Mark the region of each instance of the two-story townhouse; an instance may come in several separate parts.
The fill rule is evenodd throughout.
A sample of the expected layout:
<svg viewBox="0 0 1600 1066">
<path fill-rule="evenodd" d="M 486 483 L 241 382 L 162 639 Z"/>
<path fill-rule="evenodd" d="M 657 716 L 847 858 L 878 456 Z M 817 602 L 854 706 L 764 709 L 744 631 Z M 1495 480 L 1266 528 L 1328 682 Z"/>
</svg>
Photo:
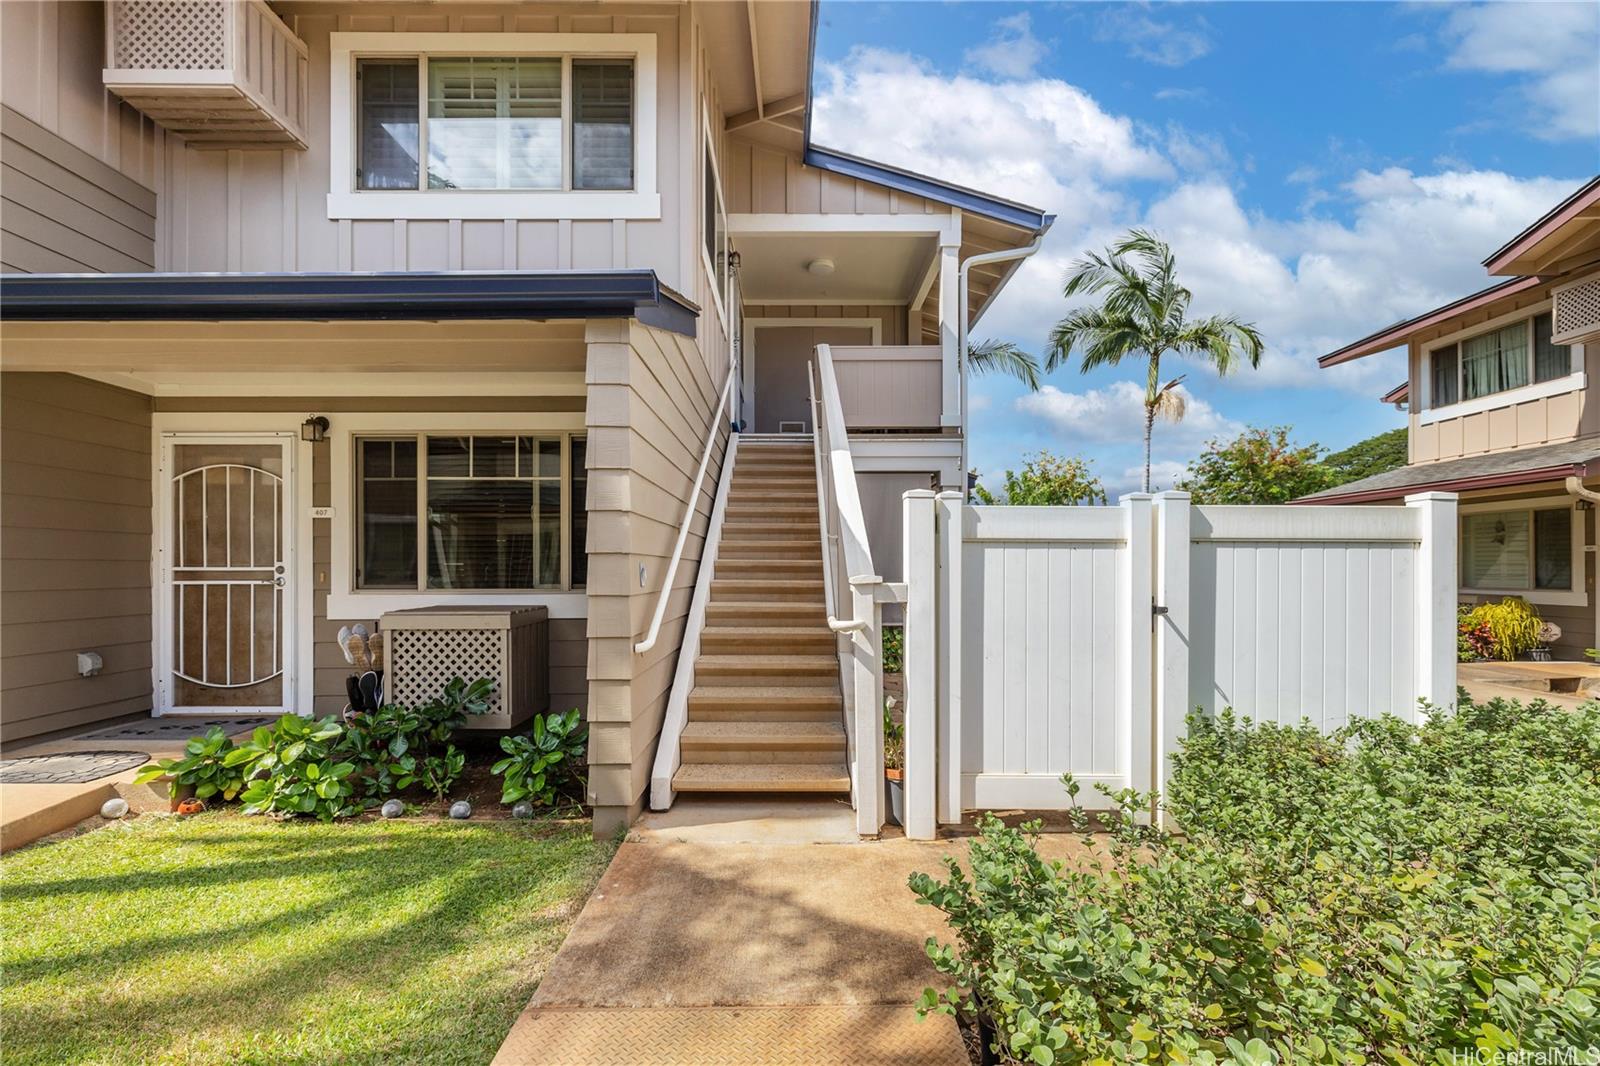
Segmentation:
<svg viewBox="0 0 1600 1066">
<path fill-rule="evenodd" d="M 597 832 L 628 821 L 641 809 L 673 689 L 704 717 L 679 788 L 847 788 L 839 677 L 816 666 L 838 643 L 823 603 L 824 546 L 812 432 L 825 372 L 848 432 L 842 443 L 881 578 L 897 576 L 899 494 L 908 487 L 964 486 L 964 337 L 1051 222 L 1042 211 L 813 145 L 808 120 L 817 9 L 812 2 L 478 3 L 77 0 L 0 4 L 0 183 L 0 345 L 0 480 L 5 538 L 0 546 L 0 740 L 7 744 L 140 714 L 337 713 L 347 701 L 339 628 L 418 608 L 545 609 L 550 704 L 585 708 Z M 703 547 L 728 510 L 715 590 Z M 708 653 L 700 687 L 678 653 L 686 640 Z M 727 504 L 738 442 L 747 496 Z M 83 677 L 77 652 L 98 653 L 102 668 Z"/>
<path fill-rule="evenodd" d="M 1589 402 L 1600 367 L 1600 178 L 1595 178 L 1483 261 L 1488 274 L 1506 279 L 1472 295 L 1383 329 L 1319 359 L 1325 368 L 1404 346 L 1408 353 L 1409 379 L 1382 398 L 1408 409 L 1408 465 L 1305 498 L 1317 502 L 1384 503 L 1421 490 L 1460 492 L 1459 584 L 1464 604 L 1514 594 L 1532 602 L 1564 632 L 1555 649 L 1562 658 L 1580 658 L 1597 643 L 1595 503 L 1600 499 L 1600 404 Z"/>
</svg>

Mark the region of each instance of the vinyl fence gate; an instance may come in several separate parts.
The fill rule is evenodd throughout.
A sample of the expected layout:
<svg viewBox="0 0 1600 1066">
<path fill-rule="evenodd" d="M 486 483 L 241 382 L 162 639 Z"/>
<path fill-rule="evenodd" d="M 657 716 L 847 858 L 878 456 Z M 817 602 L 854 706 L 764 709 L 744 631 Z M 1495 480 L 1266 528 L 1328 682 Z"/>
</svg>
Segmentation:
<svg viewBox="0 0 1600 1066">
<path fill-rule="evenodd" d="M 1443 707 L 1456 701 L 1456 496 L 1439 492 L 1408 496 L 1404 506 L 1194 506 L 1186 493 L 1131 494 L 1112 507 L 997 507 L 963 505 L 959 494 L 916 491 L 904 496 L 906 753 L 906 832 L 912 838 L 931 838 L 937 824 L 958 823 L 965 809 L 1061 809 L 1068 801 L 1058 779 L 1067 771 L 1085 783 L 1084 806 L 1110 805 L 1092 784 L 1160 790 L 1189 711 L 1232 709 L 1253 719 L 1291 724 L 1306 718 L 1328 730 L 1357 717 L 1390 713 L 1416 721 L 1422 700 Z"/>
</svg>

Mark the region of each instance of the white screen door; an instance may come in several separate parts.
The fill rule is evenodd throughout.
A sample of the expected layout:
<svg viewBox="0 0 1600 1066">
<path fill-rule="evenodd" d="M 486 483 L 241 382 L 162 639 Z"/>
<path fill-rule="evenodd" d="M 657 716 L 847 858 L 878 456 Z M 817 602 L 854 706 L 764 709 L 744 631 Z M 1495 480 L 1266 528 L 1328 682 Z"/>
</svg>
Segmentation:
<svg viewBox="0 0 1600 1066">
<path fill-rule="evenodd" d="M 291 437 L 274 434 L 228 436 L 177 434 L 163 437 L 160 514 L 159 661 L 156 712 L 267 713 L 287 711 L 292 693 L 287 666 L 293 647 L 292 528 Z"/>
</svg>

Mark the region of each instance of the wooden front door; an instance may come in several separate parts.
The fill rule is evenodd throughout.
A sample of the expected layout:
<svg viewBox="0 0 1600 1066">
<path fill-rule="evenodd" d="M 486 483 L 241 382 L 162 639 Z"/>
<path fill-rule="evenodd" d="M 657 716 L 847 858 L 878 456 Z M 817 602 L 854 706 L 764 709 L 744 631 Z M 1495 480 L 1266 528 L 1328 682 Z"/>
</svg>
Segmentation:
<svg viewBox="0 0 1600 1066">
<path fill-rule="evenodd" d="M 158 656 L 156 712 L 254 713 L 287 711 L 292 690 L 286 667 L 291 652 L 294 590 L 290 585 L 292 544 L 291 437 L 279 434 L 229 436 L 178 434 L 163 437 L 160 506 Z"/>
</svg>

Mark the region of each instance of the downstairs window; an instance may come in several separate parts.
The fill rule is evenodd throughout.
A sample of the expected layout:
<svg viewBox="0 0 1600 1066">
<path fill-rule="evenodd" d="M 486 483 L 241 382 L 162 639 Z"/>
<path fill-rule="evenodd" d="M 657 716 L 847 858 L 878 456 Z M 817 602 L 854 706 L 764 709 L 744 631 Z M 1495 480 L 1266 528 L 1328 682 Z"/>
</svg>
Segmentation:
<svg viewBox="0 0 1600 1066">
<path fill-rule="evenodd" d="M 1573 523 L 1575 514 L 1569 506 L 1462 514 L 1461 521 L 1461 577 L 1463 588 L 1499 591 L 1570 590 L 1574 589 Z"/>
</svg>

